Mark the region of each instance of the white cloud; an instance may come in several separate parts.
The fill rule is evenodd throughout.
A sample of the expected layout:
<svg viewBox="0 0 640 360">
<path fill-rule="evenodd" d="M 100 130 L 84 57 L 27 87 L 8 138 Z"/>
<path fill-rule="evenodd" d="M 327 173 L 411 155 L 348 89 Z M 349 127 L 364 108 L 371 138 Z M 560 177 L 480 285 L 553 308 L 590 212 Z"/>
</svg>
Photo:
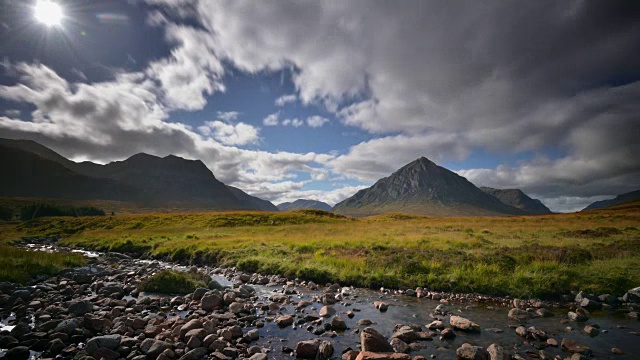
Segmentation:
<svg viewBox="0 0 640 360">
<path fill-rule="evenodd" d="M 323 117 L 317 115 L 313 115 L 315 116 L 308 117 L 306 120 L 308 126 L 315 128 L 322 127 L 324 124 L 329 122 L 330 120 L 324 117 Z"/>
<path fill-rule="evenodd" d="M 236 111 L 223 112 L 219 111 L 218 110 L 216 118 L 226 122 L 230 122 L 234 121 L 239 117 L 240 113 Z"/>
<path fill-rule="evenodd" d="M 288 103 L 291 103 L 296 101 L 297 100 L 297 96 L 294 94 L 290 94 L 292 95 L 285 95 L 281 96 L 275 100 L 275 105 L 281 107 Z"/>
<path fill-rule="evenodd" d="M 304 125 L 304 121 L 297 118 L 289 119 L 288 118 L 283 120 L 282 120 L 281 124 L 284 126 L 291 126 L 296 128 L 301 126 Z"/>
<path fill-rule="evenodd" d="M 240 122 L 235 125 L 215 120 L 217 121 L 209 121 L 204 123 L 206 124 L 198 128 L 203 135 L 210 136 L 226 145 L 244 145 L 252 143 L 256 143 L 259 139 L 259 130 L 254 126 Z"/>
<path fill-rule="evenodd" d="M 279 123 L 279 117 L 280 113 L 279 111 L 275 113 L 273 113 L 269 115 L 263 119 L 263 125 L 266 126 L 277 126 Z"/>
</svg>

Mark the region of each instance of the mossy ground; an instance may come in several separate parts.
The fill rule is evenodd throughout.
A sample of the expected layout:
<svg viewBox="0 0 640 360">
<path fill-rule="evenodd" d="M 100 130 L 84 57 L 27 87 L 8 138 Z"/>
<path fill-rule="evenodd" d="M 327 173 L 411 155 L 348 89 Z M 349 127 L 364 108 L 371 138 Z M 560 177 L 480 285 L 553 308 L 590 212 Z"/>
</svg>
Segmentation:
<svg viewBox="0 0 640 360">
<path fill-rule="evenodd" d="M 67 253 L 49 253 L 37 251 L 27 251 L 22 249 L 18 249 L 11 246 L 0 244 L 0 281 L 5 281 L 24 284 L 33 278 L 39 275 L 53 275 L 66 268 L 83 266 L 87 263 L 84 258 L 79 254 Z"/>
<path fill-rule="evenodd" d="M 111 216 L 98 218 L 61 218 L 41 219 L 22 224 L 5 224 L 1 238 L 8 240 L 21 236 L 56 235 L 66 237 L 63 244 L 88 248 L 150 255 L 177 261 L 237 266 L 243 270 L 298 277 L 323 283 L 328 281 L 361 286 L 404 288 L 422 286 L 437 290 L 476 292 L 499 295 L 552 297 L 577 289 L 603 293 L 619 294 L 640 284 L 640 205 L 611 210 L 559 215 L 516 217 L 464 217 L 440 218 L 395 214 L 356 219 L 345 218 L 322 212 L 160 214 Z"/>
<path fill-rule="evenodd" d="M 207 286 L 210 279 L 207 275 L 201 273 L 188 271 L 187 272 L 172 270 L 163 270 L 144 280 L 139 286 L 140 291 L 167 294 L 186 294 L 192 292 L 197 288 Z"/>
</svg>

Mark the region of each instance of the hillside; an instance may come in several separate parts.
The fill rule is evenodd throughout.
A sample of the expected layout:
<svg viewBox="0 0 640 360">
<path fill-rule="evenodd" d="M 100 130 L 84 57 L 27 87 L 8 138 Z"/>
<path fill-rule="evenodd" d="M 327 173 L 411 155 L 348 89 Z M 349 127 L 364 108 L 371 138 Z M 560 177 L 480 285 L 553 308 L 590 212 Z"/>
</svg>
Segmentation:
<svg viewBox="0 0 640 360">
<path fill-rule="evenodd" d="M 552 211 L 543 204 L 540 200 L 531 198 L 519 189 L 498 189 L 487 187 L 480 187 L 480 189 L 486 193 L 495 197 L 502 202 L 508 205 L 518 208 L 527 212 L 527 213 L 540 215 L 553 213 Z"/>
<path fill-rule="evenodd" d="M 372 187 L 361 190 L 351 197 L 335 205 L 333 211 L 340 214 L 356 216 L 363 216 L 393 212 L 398 212 L 437 216 L 486 215 L 524 215 L 525 211 L 503 203 L 496 198 L 482 191 L 465 178 L 437 165 L 426 158 L 422 157 L 404 166 L 388 177 L 378 180 Z"/>
<path fill-rule="evenodd" d="M 48 198 L 86 200 L 110 200 L 136 202 L 135 207 L 151 207 L 161 211 L 166 207 L 192 208 L 214 210 L 252 210 L 277 211 L 276 207 L 269 202 L 249 195 L 237 188 L 229 187 L 215 178 L 214 174 L 199 160 L 188 160 L 172 155 L 163 158 L 143 153 L 134 155 L 125 160 L 102 165 L 90 162 L 76 163 L 33 141 L 0 139 L 0 166 L 7 175 L 2 177 L 0 193 L 1 197 Z"/>
<path fill-rule="evenodd" d="M 588 210 L 601 209 L 633 201 L 640 200 L 640 189 L 635 191 L 621 194 L 612 199 L 606 200 L 597 201 L 585 207 L 582 211 Z"/>
<path fill-rule="evenodd" d="M 327 211 L 331 211 L 332 207 L 328 204 L 320 201 L 307 199 L 298 199 L 293 202 L 285 202 L 277 205 L 277 208 L 281 211 L 285 211 L 307 209 L 314 209 Z"/>
</svg>

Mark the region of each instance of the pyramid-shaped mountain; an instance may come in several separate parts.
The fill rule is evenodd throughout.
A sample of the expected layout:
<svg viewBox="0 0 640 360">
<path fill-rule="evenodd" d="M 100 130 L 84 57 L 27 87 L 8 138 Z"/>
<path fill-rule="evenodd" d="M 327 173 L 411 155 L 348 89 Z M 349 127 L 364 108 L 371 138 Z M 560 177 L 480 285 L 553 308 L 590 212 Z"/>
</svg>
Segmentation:
<svg viewBox="0 0 640 360">
<path fill-rule="evenodd" d="M 388 177 L 379 180 L 369 188 L 361 190 L 351 197 L 335 205 L 333 211 L 340 214 L 356 216 L 363 216 L 393 212 L 397 212 L 435 216 L 492 215 L 518 215 L 527 214 L 522 210 L 505 204 L 496 198 L 485 193 L 466 179 L 445 168 L 440 167 L 423 156 L 401 168 Z"/>
<path fill-rule="evenodd" d="M 216 179 L 212 172 L 199 160 L 188 160 L 172 155 L 160 157 L 142 153 L 134 155 L 125 160 L 102 165 L 86 161 L 77 163 L 63 157 L 52 150 L 33 141 L 0 139 L 0 165 L 7 175 L 2 177 L 0 196 L 10 197 L 14 196 L 27 197 L 131 201 L 140 202 L 153 207 L 172 206 L 178 204 L 182 207 L 217 210 L 252 210 L 279 211 L 272 203 L 249 195 L 238 188 L 228 186 Z"/>
<path fill-rule="evenodd" d="M 497 198 L 502 202 L 506 204 L 520 209 L 532 214 L 540 215 L 547 214 L 552 214 L 552 211 L 543 204 L 540 200 L 532 198 L 519 189 L 498 189 L 487 187 L 479 187 L 482 191 Z"/>
</svg>

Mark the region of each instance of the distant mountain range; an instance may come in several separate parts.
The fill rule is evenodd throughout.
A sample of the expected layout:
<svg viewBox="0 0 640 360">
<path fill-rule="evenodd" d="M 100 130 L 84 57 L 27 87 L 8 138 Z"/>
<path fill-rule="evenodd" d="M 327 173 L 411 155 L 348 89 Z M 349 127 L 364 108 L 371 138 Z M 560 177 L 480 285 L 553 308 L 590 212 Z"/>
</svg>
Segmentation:
<svg viewBox="0 0 640 360">
<path fill-rule="evenodd" d="M 463 177 L 451 171 L 437 165 L 426 158 L 422 157 L 401 168 L 388 177 L 379 180 L 369 188 L 361 190 L 351 197 L 337 204 L 332 211 L 343 215 L 362 216 L 393 212 L 399 212 L 437 216 L 476 215 L 525 215 L 530 213 L 522 209 L 506 204 L 494 196 L 486 193 Z"/>
<path fill-rule="evenodd" d="M 520 209 L 532 214 L 537 214 L 541 215 L 546 214 L 552 214 L 552 211 L 543 204 L 540 200 L 531 198 L 519 189 L 498 189 L 487 187 L 479 187 L 482 191 L 497 198 L 502 202 L 506 204 Z"/>
<path fill-rule="evenodd" d="M 171 203 L 176 203 L 215 210 L 250 210 L 279 211 L 272 203 L 249 195 L 237 188 L 228 186 L 217 180 L 211 171 L 200 160 L 189 160 L 171 155 L 162 158 L 142 153 L 134 155 L 123 161 L 118 161 L 103 165 L 90 162 L 77 163 L 63 157 L 52 150 L 33 141 L 0 139 L 0 167 L 5 175 L 0 178 L 0 196 L 11 197 L 31 197 L 134 201 L 160 206 Z"/>
<path fill-rule="evenodd" d="M 306 209 L 314 209 L 327 211 L 331 211 L 332 207 L 326 203 L 320 201 L 305 199 L 299 199 L 292 202 L 285 202 L 277 205 L 277 208 L 281 211 L 297 210 Z"/>
<path fill-rule="evenodd" d="M 612 206 L 617 205 L 631 201 L 640 200 L 640 189 L 635 191 L 621 194 L 617 196 L 613 199 L 597 201 L 585 207 L 582 211 L 589 210 L 606 208 Z"/>
</svg>

